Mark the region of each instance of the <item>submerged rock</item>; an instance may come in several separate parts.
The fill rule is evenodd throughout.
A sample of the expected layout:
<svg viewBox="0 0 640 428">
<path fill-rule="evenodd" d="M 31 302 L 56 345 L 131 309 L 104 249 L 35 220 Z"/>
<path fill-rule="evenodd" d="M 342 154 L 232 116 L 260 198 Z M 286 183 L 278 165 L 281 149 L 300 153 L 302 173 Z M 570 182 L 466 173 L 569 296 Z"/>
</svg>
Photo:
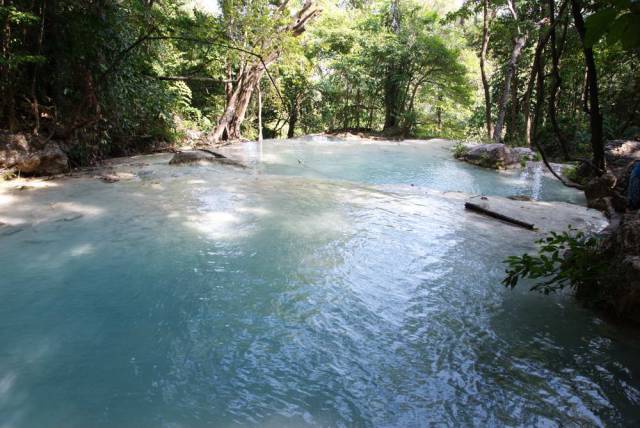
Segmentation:
<svg viewBox="0 0 640 428">
<path fill-rule="evenodd" d="M 54 141 L 49 141 L 39 136 L 16 133 L 11 133 L 4 131 L 0 131 L 0 168 L 12 169 L 19 173 L 27 175 L 52 175 L 64 173 L 69 170 L 69 161 L 67 156 L 58 143 Z"/>
<path fill-rule="evenodd" d="M 176 165 L 198 163 L 198 164 L 209 163 L 218 163 L 245 168 L 245 165 L 237 161 L 228 158 L 224 156 L 210 151 L 198 150 L 189 150 L 177 152 L 169 162 L 170 165 Z"/>
<path fill-rule="evenodd" d="M 124 172 L 115 172 L 111 173 L 106 173 L 99 176 L 97 178 L 106 183 L 114 183 L 118 182 L 122 180 L 131 180 L 136 178 L 135 174 Z"/>
</svg>

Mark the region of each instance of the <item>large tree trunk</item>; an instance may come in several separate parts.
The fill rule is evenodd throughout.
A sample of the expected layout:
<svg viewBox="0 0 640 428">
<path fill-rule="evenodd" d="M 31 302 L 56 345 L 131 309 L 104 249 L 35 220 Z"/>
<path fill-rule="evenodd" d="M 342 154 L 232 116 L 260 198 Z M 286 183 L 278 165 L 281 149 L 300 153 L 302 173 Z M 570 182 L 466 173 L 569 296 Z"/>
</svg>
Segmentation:
<svg viewBox="0 0 640 428">
<path fill-rule="evenodd" d="M 252 95 L 264 74 L 265 70 L 261 63 L 252 69 L 246 77 L 239 89 L 240 90 L 236 98 L 236 105 L 235 114 L 230 119 L 227 125 L 227 130 L 229 139 L 234 140 L 241 138 L 241 125 L 245 118 L 247 109 L 251 100 Z"/>
<path fill-rule="evenodd" d="M 224 111 L 214 131 L 209 135 L 209 139 L 216 141 L 220 140 L 226 131 L 228 139 L 241 139 L 241 125 L 245 118 L 246 112 L 254 90 L 265 73 L 268 66 L 277 60 L 280 54 L 280 46 L 272 46 L 273 50 L 263 57 L 257 59 L 250 65 L 244 68 L 239 74 L 237 83 L 230 97 L 227 92 L 228 101 Z M 279 32 L 288 33 L 295 38 L 305 31 L 306 24 L 322 11 L 312 0 L 306 0 L 302 7 L 295 15 L 292 22 L 288 25 L 281 28 Z M 288 2 L 285 1 L 276 11 L 283 12 Z"/>
<path fill-rule="evenodd" d="M 581 6 L 579 0 L 571 0 L 574 22 L 582 43 L 587 73 L 588 96 L 589 100 L 589 108 L 591 135 L 591 143 L 593 154 L 592 164 L 601 171 L 595 171 L 596 174 L 601 174 L 605 169 L 604 145 L 603 140 L 603 118 L 600 111 L 597 69 L 594 56 L 593 49 L 585 45 L 585 39 L 586 29 L 583 17 L 581 11 Z"/>
<path fill-rule="evenodd" d="M 498 115 L 494 131 L 493 139 L 498 143 L 502 141 L 502 133 L 504 125 L 508 101 L 510 96 L 511 82 L 516 71 L 518 61 L 528 37 L 527 33 L 522 33 L 518 28 L 518 33 L 514 41 L 511 56 L 506 68 L 504 87 L 503 92 L 498 105 Z M 518 19 L 513 0 L 507 0 L 508 5 L 514 20 L 517 21 Z"/>
<path fill-rule="evenodd" d="M 485 124 L 487 132 L 487 138 L 491 138 L 492 134 L 491 96 L 490 87 L 486 71 L 486 58 L 490 39 L 489 26 L 490 22 L 489 15 L 489 0 L 484 0 L 483 5 L 483 32 L 482 47 L 480 55 L 480 66 L 482 82 L 484 92 L 485 108 Z"/>
</svg>

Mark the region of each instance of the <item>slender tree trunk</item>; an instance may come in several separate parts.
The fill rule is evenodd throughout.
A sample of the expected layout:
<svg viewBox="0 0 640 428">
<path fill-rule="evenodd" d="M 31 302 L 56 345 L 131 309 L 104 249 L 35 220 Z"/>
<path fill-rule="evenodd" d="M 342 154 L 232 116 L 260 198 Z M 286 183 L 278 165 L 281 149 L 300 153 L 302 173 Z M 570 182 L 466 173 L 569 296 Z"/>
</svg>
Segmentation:
<svg viewBox="0 0 640 428">
<path fill-rule="evenodd" d="M 399 125 L 400 112 L 401 108 L 401 82 L 397 79 L 398 69 L 402 66 L 393 62 L 388 67 L 385 79 L 384 86 L 385 119 L 384 124 L 383 131 L 392 130 L 396 129 Z M 390 28 L 393 33 L 397 35 L 400 31 L 400 19 L 399 0 L 392 0 L 390 7 Z"/>
<path fill-rule="evenodd" d="M 550 23 L 551 25 L 550 31 L 552 66 L 552 71 L 551 75 L 552 79 L 549 98 L 548 112 L 550 121 L 552 125 L 555 134 L 560 144 L 564 159 L 568 160 L 570 156 L 567 142 L 560 129 L 557 118 L 557 97 L 561 84 L 561 79 L 559 69 L 559 64 L 560 56 L 558 48 L 555 26 L 556 21 L 555 12 L 555 0 L 549 0 Z M 566 38 L 566 34 L 568 23 L 566 21 L 563 33 L 563 45 Z"/>
<path fill-rule="evenodd" d="M 40 125 L 40 117 L 39 104 L 37 94 L 37 82 L 39 67 L 38 63 L 33 65 L 33 73 L 31 85 L 31 98 L 32 110 L 34 117 L 34 122 L 33 133 L 37 135 L 39 133 Z M 46 0 L 43 0 L 40 9 L 40 30 L 37 45 L 37 55 L 41 55 L 43 46 L 45 26 L 45 20 Z"/>
<path fill-rule="evenodd" d="M 511 96 L 511 103 L 510 116 L 509 123 L 507 129 L 507 133 L 512 141 L 514 140 L 517 134 L 518 116 L 518 108 L 519 104 L 518 100 L 518 96 L 519 76 L 517 70 L 512 79 Z"/>
<path fill-rule="evenodd" d="M 360 88 L 357 89 L 356 100 L 355 112 L 356 120 L 356 128 L 359 132 L 360 126 L 360 119 L 361 99 L 361 95 Z"/>
<path fill-rule="evenodd" d="M 437 126 L 439 131 L 442 130 L 442 106 L 441 104 L 443 100 L 443 96 L 441 91 L 439 91 L 437 99 L 438 100 L 438 104 L 436 108 L 436 114 Z"/>
<path fill-rule="evenodd" d="M 536 45 L 534 56 L 533 64 L 531 68 L 531 72 L 527 83 L 527 87 L 524 95 L 522 104 L 525 128 L 524 130 L 525 134 L 525 138 L 528 146 L 532 147 L 531 131 L 532 133 L 531 106 L 531 98 L 538 76 L 539 66 L 546 41 L 542 33 L 541 33 Z"/>
<path fill-rule="evenodd" d="M 502 132 L 504 125 L 507 105 L 510 95 L 511 81 L 516 71 L 518 61 L 524 46 L 527 40 L 527 35 L 523 34 L 518 36 L 515 40 L 510 60 L 509 61 L 505 75 L 505 79 L 503 93 L 498 105 L 498 114 L 493 137 L 496 142 L 502 142 Z"/>
<path fill-rule="evenodd" d="M 348 129 L 349 121 L 349 106 L 350 90 L 350 86 L 348 82 L 347 84 L 347 89 L 345 99 L 345 103 L 343 109 L 343 126 L 342 126 L 345 131 Z"/>
<path fill-rule="evenodd" d="M 601 170 L 595 172 L 600 175 L 605 169 L 605 164 L 603 134 L 603 118 L 600 111 L 597 69 L 593 49 L 585 45 L 585 38 L 586 30 L 579 0 L 571 0 L 574 22 L 582 43 L 586 66 L 587 70 L 589 94 L 589 107 L 591 135 L 591 143 L 593 154 L 592 163 Z"/>
<path fill-rule="evenodd" d="M 517 64 L 528 38 L 528 34 L 521 31 L 518 21 L 519 21 L 515 5 L 514 0 L 507 0 L 507 5 L 514 21 L 516 22 L 517 32 L 514 41 L 510 59 L 507 65 L 503 92 L 498 105 L 498 114 L 493 136 L 494 140 L 498 143 L 502 141 L 502 135 L 505 119 L 507 106 L 510 94 L 511 85 L 511 81 L 517 70 Z"/>
<path fill-rule="evenodd" d="M 484 92 L 485 106 L 485 124 L 487 132 L 487 138 L 491 138 L 492 134 L 492 117 L 491 112 L 492 108 L 490 87 L 486 71 L 486 59 L 490 37 L 489 27 L 490 21 L 489 16 L 489 0 L 483 0 L 483 35 L 481 52 L 480 57 L 480 66 L 482 82 Z"/>
<path fill-rule="evenodd" d="M 11 84 L 10 72 L 11 52 L 10 39 L 11 41 L 11 23 L 8 12 L 2 24 L 2 37 L 1 46 L 3 62 L 0 65 L 0 82 L 2 90 L 0 103 L 0 117 L 4 118 L 8 127 L 12 132 L 16 127 L 15 108 L 15 102 L 14 85 Z M 7 7 L 11 6 L 11 0 L 2 0 L 0 6 Z"/>
<path fill-rule="evenodd" d="M 588 115 L 590 114 L 589 101 L 589 74 L 588 69 L 585 65 L 583 82 L 581 96 L 581 101 L 583 112 Z"/>
<path fill-rule="evenodd" d="M 297 123 L 298 117 L 298 113 L 297 96 L 292 99 L 291 104 L 291 108 L 289 118 L 289 126 L 287 134 L 287 138 L 294 138 L 295 134 L 295 128 Z"/>
<path fill-rule="evenodd" d="M 544 61 L 541 56 L 541 58 L 537 63 L 538 69 L 536 75 L 536 100 L 534 110 L 533 123 L 530 139 L 538 142 L 540 123 L 542 114 L 541 113 L 544 102 L 544 87 L 545 71 L 544 73 L 545 66 Z"/>
<path fill-rule="evenodd" d="M 258 142 L 262 142 L 263 138 L 263 134 L 262 113 L 262 97 L 260 85 L 259 81 L 257 87 L 257 91 L 258 113 L 257 111 L 258 119 Z"/>
</svg>

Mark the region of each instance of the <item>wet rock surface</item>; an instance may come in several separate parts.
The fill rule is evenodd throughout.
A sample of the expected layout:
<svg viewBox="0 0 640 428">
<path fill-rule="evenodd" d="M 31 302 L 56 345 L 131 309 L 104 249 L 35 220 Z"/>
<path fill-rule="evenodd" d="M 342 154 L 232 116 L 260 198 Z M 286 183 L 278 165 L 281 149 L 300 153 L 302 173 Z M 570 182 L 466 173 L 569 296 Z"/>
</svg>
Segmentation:
<svg viewBox="0 0 640 428">
<path fill-rule="evenodd" d="M 247 168 L 244 164 L 214 152 L 206 150 L 187 150 L 183 151 L 177 152 L 169 162 L 170 165 L 196 164 L 217 163 L 244 168 Z"/>
</svg>

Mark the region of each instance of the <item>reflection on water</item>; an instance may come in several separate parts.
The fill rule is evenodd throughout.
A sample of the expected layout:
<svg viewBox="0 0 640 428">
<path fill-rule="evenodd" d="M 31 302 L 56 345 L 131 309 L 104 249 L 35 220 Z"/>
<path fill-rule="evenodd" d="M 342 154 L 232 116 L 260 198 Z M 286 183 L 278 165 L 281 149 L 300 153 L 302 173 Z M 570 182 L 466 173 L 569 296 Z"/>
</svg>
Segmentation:
<svg viewBox="0 0 640 428">
<path fill-rule="evenodd" d="M 254 425 L 267 426 L 490 426 L 494 425 L 589 426 L 634 426 L 640 422 L 639 342 L 625 331 L 597 320 L 566 296 L 544 297 L 528 293 L 525 288 L 511 292 L 500 287 L 503 257 L 529 249 L 530 233 L 462 212 L 459 202 L 421 191 L 419 187 L 458 186 L 459 190 L 508 194 L 518 182 L 525 193 L 536 186 L 516 175 L 485 176 L 483 171 L 457 163 L 429 160 L 434 147 L 383 144 L 360 147 L 309 141 L 303 145 L 264 143 L 262 158 L 251 171 L 219 166 L 168 167 L 166 156 L 153 156 L 136 181 L 106 184 L 96 180 L 71 181 L 21 202 L 25 209 L 42 210 L 57 202 L 84 215 L 73 220 L 33 223 L 20 232 L 0 238 L 0 426 L 156 426 L 179 427 Z M 541 178 L 540 198 L 572 199 L 576 196 Z M 252 163 L 253 146 L 238 147 Z M 325 162 L 324 150 L 339 154 Z"/>
</svg>

